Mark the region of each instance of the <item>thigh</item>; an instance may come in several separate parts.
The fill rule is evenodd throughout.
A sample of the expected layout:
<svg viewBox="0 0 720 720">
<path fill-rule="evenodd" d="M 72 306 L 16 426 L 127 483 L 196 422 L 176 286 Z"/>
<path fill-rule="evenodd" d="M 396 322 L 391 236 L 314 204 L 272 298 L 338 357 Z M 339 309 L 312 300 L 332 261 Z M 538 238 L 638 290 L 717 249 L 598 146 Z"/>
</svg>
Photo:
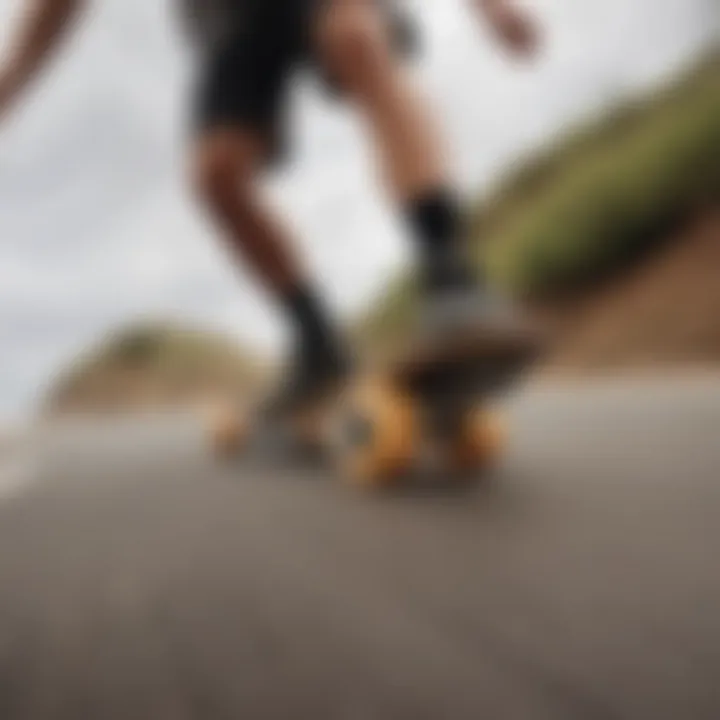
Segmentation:
<svg viewBox="0 0 720 720">
<path fill-rule="evenodd" d="M 321 76 L 329 93 L 336 96 L 342 96 L 343 92 L 340 83 L 333 78 L 333 73 L 323 58 L 324 54 L 322 48 L 324 38 L 333 33 L 348 15 L 382 25 L 392 52 L 399 62 L 416 57 L 421 50 L 420 36 L 416 25 L 408 13 L 394 0 L 294 0 L 300 2 L 305 2 L 308 7 L 308 23 L 309 53 Z"/>
</svg>

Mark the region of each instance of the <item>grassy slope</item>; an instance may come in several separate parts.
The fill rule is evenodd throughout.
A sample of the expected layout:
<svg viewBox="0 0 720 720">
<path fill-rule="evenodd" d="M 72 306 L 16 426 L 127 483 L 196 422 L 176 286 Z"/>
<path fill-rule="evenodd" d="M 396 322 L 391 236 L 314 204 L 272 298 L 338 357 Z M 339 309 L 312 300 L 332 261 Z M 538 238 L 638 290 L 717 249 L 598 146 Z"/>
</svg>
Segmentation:
<svg viewBox="0 0 720 720">
<path fill-rule="evenodd" d="M 76 362 L 55 384 L 48 396 L 46 406 L 51 413 L 93 409 L 111 410 L 129 407 L 166 405 L 185 402 L 218 390 L 245 392 L 263 379 L 264 367 L 260 361 L 222 335 L 164 324 L 133 325 L 110 336 Z"/>
<path fill-rule="evenodd" d="M 611 273 L 644 248 L 666 236 L 672 226 L 697 204 L 720 197 L 720 54 L 709 57 L 685 77 L 661 93 L 623 107 L 589 125 L 575 130 L 503 180 L 491 201 L 474 208 L 471 224 L 478 262 L 485 262 L 493 280 L 518 295 L 529 298 L 582 285 L 586 280 Z M 400 278 L 359 322 L 357 332 L 362 341 L 384 343 L 396 337 L 413 305 L 412 279 Z"/>
</svg>

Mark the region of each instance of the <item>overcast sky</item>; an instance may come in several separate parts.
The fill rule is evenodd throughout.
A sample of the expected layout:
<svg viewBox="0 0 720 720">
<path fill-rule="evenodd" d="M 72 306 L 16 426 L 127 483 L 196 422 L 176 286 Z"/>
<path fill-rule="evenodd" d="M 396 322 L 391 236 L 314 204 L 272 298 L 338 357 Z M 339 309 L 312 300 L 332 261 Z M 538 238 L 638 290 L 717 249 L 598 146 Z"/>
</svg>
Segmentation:
<svg viewBox="0 0 720 720">
<path fill-rule="evenodd" d="M 158 316 L 206 322 L 268 347 L 277 347 L 283 326 L 250 278 L 229 264 L 223 250 L 188 197 L 184 183 L 184 123 L 191 59 L 169 18 L 169 0 L 96 0 L 93 10 L 56 65 L 0 131 L 0 421 L 25 415 L 56 369 L 107 329 L 141 316 Z M 606 104 L 662 83 L 719 35 L 717 0 L 537 0 L 528 4 L 544 25 L 547 46 L 543 58 L 532 67 L 516 67 L 496 51 L 482 30 L 471 24 L 460 0 L 415 0 L 430 48 L 420 72 L 431 97 L 437 100 L 451 149 L 455 174 L 467 193 L 483 193 L 514 159 Z M 271 181 L 270 190 L 288 215 L 309 263 L 338 312 L 349 313 L 360 307 L 403 260 L 407 249 L 394 218 L 376 195 L 367 147 L 348 113 L 330 106 L 306 85 L 296 88 L 297 158 L 289 173 Z M 0 0 L 0 48 L 6 48 L 10 30 L 24 0 Z"/>
</svg>

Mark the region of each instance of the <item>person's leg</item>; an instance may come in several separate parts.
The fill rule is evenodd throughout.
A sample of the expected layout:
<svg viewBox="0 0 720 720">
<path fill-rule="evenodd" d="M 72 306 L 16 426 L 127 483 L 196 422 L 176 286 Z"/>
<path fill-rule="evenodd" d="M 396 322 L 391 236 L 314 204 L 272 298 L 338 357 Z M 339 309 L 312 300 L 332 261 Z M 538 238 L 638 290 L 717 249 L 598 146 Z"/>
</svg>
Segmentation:
<svg viewBox="0 0 720 720">
<path fill-rule="evenodd" d="M 248 264 L 286 313 L 294 330 L 294 361 L 289 382 L 298 400 L 304 391 L 313 392 L 315 386 L 337 370 L 340 352 L 333 327 L 311 283 L 291 250 L 291 239 L 279 217 L 268 205 L 259 183 L 259 176 L 268 159 L 273 127 L 277 120 L 286 67 L 282 47 L 264 43 L 261 34 L 250 34 L 209 57 L 200 86 L 196 112 L 196 136 L 192 156 L 193 185 L 197 195 L 239 262 Z"/>
<path fill-rule="evenodd" d="M 229 245 L 236 259 L 250 265 L 256 275 L 273 296 L 282 296 L 301 283 L 302 272 L 292 252 L 290 238 L 274 212 L 268 208 L 256 180 L 264 162 L 266 141 L 257 131 L 228 126 L 208 129 L 196 140 L 192 155 L 192 172 L 195 194 Z"/>
<path fill-rule="evenodd" d="M 324 0 L 313 33 L 321 61 L 362 113 L 378 149 L 382 174 L 388 189 L 402 210 L 417 244 L 427 285 L 431 288 L 475 281 L 465 254 L 462 215 L 447 165 L 439 133 L 428 107 L 416 92 L 395 49 L 390 24 L 376 0 Z"/>
<path fill-rule="evenodd" d="M 196 142 L 194 151 L 193 174 L 195 191 L 237 260 L 249 265 L 274 298 L 281 304 L 292 322 L 298 341 L 319 351 L 325 349 L 334 339 L 330 323 L 292 249 L 290 236 L 277 214 L 269 208 L 257 181 L 265 159 L 266 141 L 258 132 L 237 127 L 219 127 L 203 133 Z"/>
</svg>

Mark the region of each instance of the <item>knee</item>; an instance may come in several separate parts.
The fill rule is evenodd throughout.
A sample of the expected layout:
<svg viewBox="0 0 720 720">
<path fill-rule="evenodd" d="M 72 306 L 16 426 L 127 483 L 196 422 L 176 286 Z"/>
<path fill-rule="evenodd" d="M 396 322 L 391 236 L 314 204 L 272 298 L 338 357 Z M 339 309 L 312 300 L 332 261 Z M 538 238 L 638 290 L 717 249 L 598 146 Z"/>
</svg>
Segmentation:
<svg viewBox="0 0 720 720">
<path fill-rule="evenodd" d="M 243 203 L 243 199 L 249 196 L 254 174 L 255 160 L 254 153 L 233 138 L 221 134 L 203 139 L 197 147 L 193 160 L 192 173 L 192 184 L 195 194 L 202 202 L 213 210 L 222 212 L 231 207 L 236 208 Z"/>
<path fill-rule="evenodd" d="M 338 2 L 327 10 L 321 19 L 317 33 L 317 43 L 320 56 L 327 71 L 349 89 L 373 71 L 382 68 L 383 59 L 387 56 L 388 42 L 386 30 L 377 10 L 368 3 L 354 2 Z"/>
</svg>

